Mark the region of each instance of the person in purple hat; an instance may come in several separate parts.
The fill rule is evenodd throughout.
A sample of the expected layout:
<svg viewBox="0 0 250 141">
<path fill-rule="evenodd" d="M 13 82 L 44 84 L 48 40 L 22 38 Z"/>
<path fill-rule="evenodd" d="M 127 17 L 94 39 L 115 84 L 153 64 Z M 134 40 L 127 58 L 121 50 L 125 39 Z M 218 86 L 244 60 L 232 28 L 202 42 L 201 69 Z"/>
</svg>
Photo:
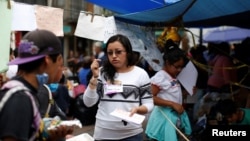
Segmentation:
<svg viewBox="0 0 250 141">
<path fill-rule="evenodd" d="M 55 140 L 73 132 L 73 127 L 60 126 L 53 130 L 48 130 L 44 129 L 43 121 L 42 120 L 38 109 L 39 103 L 37 96 L 37 91 L 40 86 L 46 83 L 50 83 L 55 82 L 58 73 L 62 71 L 63 63 L 63 59 L 61 51 L 61 43 L 59 39 L 52 32 L 45 30 L 35 30 L 29 32 L 24 36 L 19 45 L 18 50 L 18 57 L 8 63 L 8 65 L 18 65 L 18 75 L 5 83 L 1 89 L 0 100 L 0 140 L 5 141 L 9 140 L 13 141 L 22 140 L 20 141 L 37 140 Z M 16 90 L 13 88 L 19 88 L 17 87 L 25 88 L 25 90 L 17 90 L 11 93 L 10 97 L 6 99 L 6 98 L 10 91 L 8 90 Z"/>
</svg>

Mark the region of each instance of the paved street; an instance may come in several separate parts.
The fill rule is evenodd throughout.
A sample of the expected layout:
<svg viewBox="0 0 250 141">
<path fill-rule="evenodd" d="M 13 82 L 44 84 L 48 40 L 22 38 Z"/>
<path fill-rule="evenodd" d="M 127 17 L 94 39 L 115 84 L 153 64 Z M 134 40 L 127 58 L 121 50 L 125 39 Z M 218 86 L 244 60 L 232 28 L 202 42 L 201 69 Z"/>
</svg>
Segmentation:
<svg viewBox="0 0 250 141">
<path fill-rule="evenodd" d="M 73 134 L 76 135 L 82 134 L 83 133 L 87 133 L 91 136 L 93 136 L 94 129 L 94 125 L 86 125 L 88 126 L 84 126 L 81 128 L 77 128 L 75 129 Z M 143 124 L 144 128 L 146 124 L 145 123 L 147 122 L 144 122 Z M 146 138 L 144 134 L 144 140 L 146 141 Z"/>
</svg>

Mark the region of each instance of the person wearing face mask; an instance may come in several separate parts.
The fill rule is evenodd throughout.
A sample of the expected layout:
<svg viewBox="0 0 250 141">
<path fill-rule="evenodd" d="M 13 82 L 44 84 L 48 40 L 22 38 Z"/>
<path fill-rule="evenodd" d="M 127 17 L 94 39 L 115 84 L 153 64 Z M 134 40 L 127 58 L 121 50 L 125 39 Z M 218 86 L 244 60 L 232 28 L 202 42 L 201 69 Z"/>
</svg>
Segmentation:
<svg viewBox="0 0 250 141">
<path fill-rule="evenodd" d="M 66 136 L 68 134 L 73 132 L 73 127 L 63 126 L 59 126 L 53 130 L 48 130 L 44 128 L 44 124 L 38 109 L 39 105 L 39 101 L 37 97 L 38 89 L 42 84 L 55 82 L 57 74 L 61 69 L 63 62 L 63 58 L 61 52 L 62 49 L 60 40 L 52 32 L 45 30 L 41 30 L 37 29 L 29 32 L 24 35 L 19 45 L 18 50 L 18 56 L 13 60 L 8 63 L 8 65 L 18 65 L 18 75 L 7 82 L 5 84 L 1 89 L 1 93 L 0 100 L 5 102 L 3 106 L 2 110 L 0 110 L 0 140 L 5 141 L 10 140 L 14 141 L 25 140 L 56 140 Z M 14 92 L 9 99 L 5 100 L 5 95 L 7 91 L 17 86 L 25 88 L 25 90 L 21 90 Z"/>
</svg>

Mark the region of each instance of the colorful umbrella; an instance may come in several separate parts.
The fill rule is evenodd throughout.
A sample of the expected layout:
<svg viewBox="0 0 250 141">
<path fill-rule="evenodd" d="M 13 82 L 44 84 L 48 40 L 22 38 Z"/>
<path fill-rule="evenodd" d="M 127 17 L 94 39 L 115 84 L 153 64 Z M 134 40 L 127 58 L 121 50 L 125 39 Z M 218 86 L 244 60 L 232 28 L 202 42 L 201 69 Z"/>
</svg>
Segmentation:
<svg viewBox="0 0 250 141">
<path fill-rule="evenodd" d="M 204 36 L 203 41 L 206 42 L 220 42 L 224 41 L 228 42 L 233 41 L 239 41 L 244 39 L 248 37 L 250 37 L 250 29 L 247 29 L 235 27 L 230 27 L 226 28 L 218 28 L 209 32 L 207 32 Z"/>
</svg>

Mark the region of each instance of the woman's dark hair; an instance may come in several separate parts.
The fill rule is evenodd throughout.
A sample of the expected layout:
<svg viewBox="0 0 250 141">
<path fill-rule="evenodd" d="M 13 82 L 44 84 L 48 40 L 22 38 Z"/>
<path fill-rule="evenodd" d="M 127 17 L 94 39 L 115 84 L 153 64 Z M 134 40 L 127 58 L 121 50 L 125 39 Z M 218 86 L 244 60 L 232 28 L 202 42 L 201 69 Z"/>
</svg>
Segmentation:
<svg viewBox="0 0 250 141">
<path fill-rule="evenodd" d="M 132 46 L 129 40 L 126 36 L 120 34 L 116 34 L 118 35 L 115 35 L 109 38 L 109 39 L 106 44 L 105 50 L 104 51 L 106 55 L 107 53 L 107 48 L 109 44 L 114 42 L 117 41 L 121 43 L 125 49 L 127 54 L 127 64 L 128 62 L 127 66 L 131 66 L 135 65 L 136 62 L 134 61 Z M 101 73 L 105 73 L 104 74 L 105 79 L 107 79 L 111 80 L 112 84 L 114 82 L 114 78 L 116 71 L 116 70 L 112 64 L 110 63 L 108 59 L 104 62 L 101 72 Z"/>
<path fill-rule="evenodd" d="M 165 48 L 163 58 L 165 63 L 168 62 L 169 64 L 173 64 L 181 59 L 183 59 L 186 65 L 187 61 L 188 63 L 188 58 L 186 56 L 185 52 L 178 47 L 178 45 L 174 44 L 166 44 L 164 48 Z"/>
</svg>

